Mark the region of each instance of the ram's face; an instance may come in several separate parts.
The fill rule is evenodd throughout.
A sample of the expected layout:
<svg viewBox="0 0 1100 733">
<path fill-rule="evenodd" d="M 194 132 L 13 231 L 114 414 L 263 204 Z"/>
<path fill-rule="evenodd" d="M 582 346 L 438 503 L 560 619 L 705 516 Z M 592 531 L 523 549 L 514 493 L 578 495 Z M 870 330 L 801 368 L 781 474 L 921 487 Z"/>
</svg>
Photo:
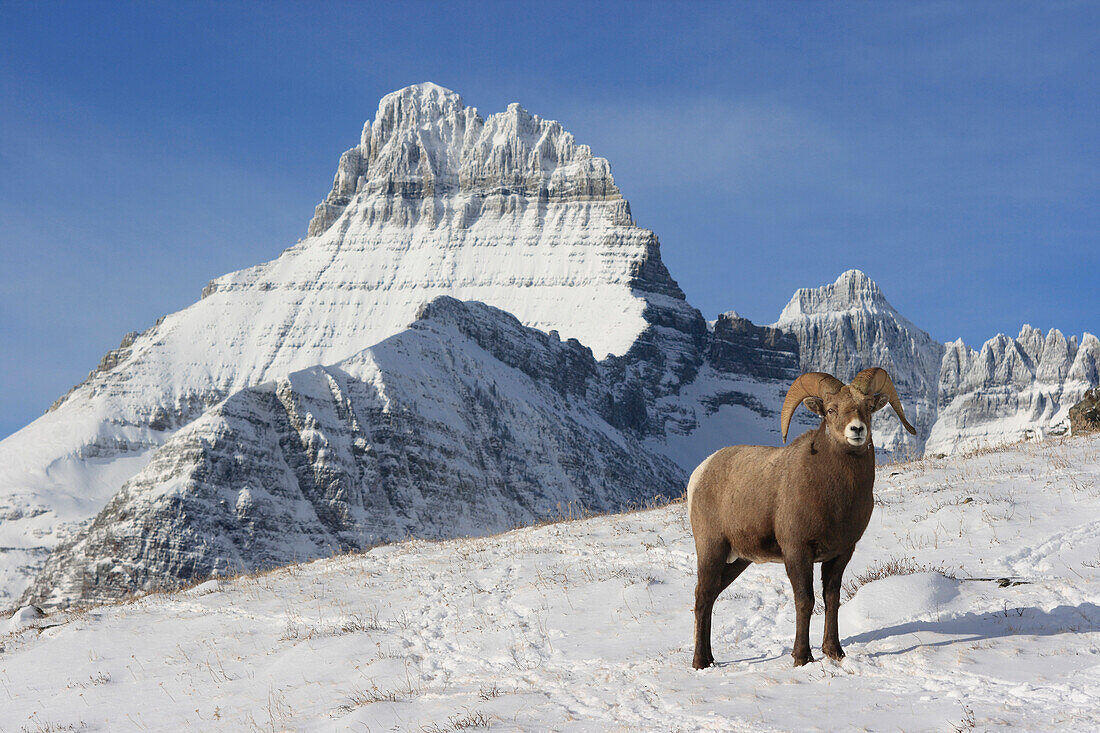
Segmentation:
<svg viewBox="0 0 1100 733">
<path fill-rule="evenodd" d="M 819 397 L 811 397 L 804 400 L 805 406 L 823 417 L 830 436 L 853 449 L 864 449 L 871 443 L 871 414 L 885 403 L 884 395 L 865 395 L 847 385 L 836 393 Z"/>
</svg>

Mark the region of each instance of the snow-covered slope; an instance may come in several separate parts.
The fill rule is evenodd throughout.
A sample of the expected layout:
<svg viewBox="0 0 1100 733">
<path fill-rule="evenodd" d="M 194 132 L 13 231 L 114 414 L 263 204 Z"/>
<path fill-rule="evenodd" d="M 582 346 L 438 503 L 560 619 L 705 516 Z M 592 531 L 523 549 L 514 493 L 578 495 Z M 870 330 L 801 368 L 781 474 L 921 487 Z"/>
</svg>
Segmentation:
<svg viewBox="0 0 1100 733">
<path fill-rule="evenodd" d="M 752 566 L 717 601 L 714 618 L 715 667 L 698 673 L 690 668 L 695 557 L 683 505 L 513 531 L 500 536 L 439 542 L 410 541 L 236 580 L 212 580 L 182 593 L 153 595 L 125 604 L 36 618 L 24 612 L 0 638 L 3 691 L 0 727 L 6 730 L 458 730 L 482 724 L 505 730 L 787 731 L 800 730 L 1097 730 L 1100 717 L 1100 437 L 1023 444 L 1010 449 L 880 468 L 875 512 L 845 576 L 849 583 L 889 562 L 921 572 L 863 583 L 840 609 L 840 633 L 848 658 L 791 668 L 794 611 L 789 584 L 779 565 Z M 813 616 L 810 641 L 820 644 L 822 619 Z"/>
<path fill-rule="evenodd" d="M 1100 383 L 1100 339 L 1086 332 L 1079 345 L 1076 336 L 1068 339 L 1057 329 L 1051 329 L 1045 338 L 1039 330 L 1025 325 L 1016 339 L 1000 334 L 986 342 L 978 353 L 959 340 L 947 345 L 940 372 L 937 419 L 929 435 L 925 450 L 933 454 L 948 454 L 985 445 L 994 445 L 1068 430 L 1068 411 L 1092 387 Z"/>
<path fill-rule="evenodd" d="M 142 589 L 176 585 L 181 581 L 290 563 L 409 537 L 450 537 L 500 531 L 572 511 L 618 509 L 682 491 L 686 477 L 673 463 L 647 451 L 635 439 L 613 428 L 605 419 L 614 408 L 612 386 L 587 347 L 522 326 L 513 316 L 488 306 L 441 297 L 423 307 L 411 328 L 330 367 L 314 367 L 234 394 L 182 430 L 157 451 L 149 464 L 111 499 L 89 527 L 55 551 L 29 591 L 29 600 L 51 604 L 113 598 Z"/>
<path fill-rule="evenodd" d="M 794 334 L 798 341 L 801 371 L 825 371 L 847 382 L 865 367 L 881 367 L 888 371 L 896 386 L 908 419 L 918 429 L 915 436 L 908 434 L 891 409 L 876 413 L 873 427 L 876 447 L 895 454 L 919 456 L 936 416 L 936 403 L 940 365 L 945 347 L 902 316 L 888 303 L 879 287 L 860 270 L 850 270 L 841 274 L 835 282 L 818 288 L 800 288 L 782 312 L 775 326 Z"/>
<path fill-rule="evenodd" d="M 0 601 L 18 591 L 51 547 L 89 517 L 178 430 L 231 393 L 313 366 L 336 363 L 407 327 L 422 303 L 442 293 L 507 309 L 527 325 L 581 339 L 598 357 L 635 350 L 627 366 L 648 399 L 673 390 L 699 366 L 707 328 L 661 263 L 655 234 L 635 226 L 605 161 L 555 123 L 529 114 L 516 104 L 484 119 L 452 92 L 427 82 L 386 95 L 357 145 L 342 156 L 331 193 L 317 209 L 307 237 L 273 261 L 212 280 L 197 303 L 124 340 L 85 381 L 56 403 L 49 413 L 0 443 Z M 662 428 L 642 420 L 638 432 Z M 616 400 L 637 400 L 634 394 L 617 394 Z"/>
</svg>

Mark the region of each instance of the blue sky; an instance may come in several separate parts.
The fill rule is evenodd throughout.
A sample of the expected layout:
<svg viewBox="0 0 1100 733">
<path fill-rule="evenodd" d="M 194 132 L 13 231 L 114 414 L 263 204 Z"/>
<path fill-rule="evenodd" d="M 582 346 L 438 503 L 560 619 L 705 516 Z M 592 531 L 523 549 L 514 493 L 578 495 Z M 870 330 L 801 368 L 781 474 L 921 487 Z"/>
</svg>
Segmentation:
<svg viewBox="0 0 1100 733">
<path fill-rule="evenodd" d="M 758 322 L 771 323 L 797 287 L 822 285 L 850 266 L 866 270 L 903 314 L 941 341 L 962 337 L 973 346 L 1001 331 L 1014 335 L 1023 323 L 1075 333 L 1100 331 L 1100 133 L 1100 5 L 1093 3 L 399 3 L 28 3 L 0 2 L 0 402 L 0 437 L 22 427 L 85 375 L 121 337 L 193 302 L 209 278 L 275 257 L 304 234 L 313 206 L 328 192 L 340 153 L 354 144 L 382 94 L 425 79 L 450 87 L 487 115 L 515 100 L 534 113 L 557 120 L 608 160 L 638 223 L 657 232 L 670 272 L 707 318 L 732 308 Z"/>
</svg>

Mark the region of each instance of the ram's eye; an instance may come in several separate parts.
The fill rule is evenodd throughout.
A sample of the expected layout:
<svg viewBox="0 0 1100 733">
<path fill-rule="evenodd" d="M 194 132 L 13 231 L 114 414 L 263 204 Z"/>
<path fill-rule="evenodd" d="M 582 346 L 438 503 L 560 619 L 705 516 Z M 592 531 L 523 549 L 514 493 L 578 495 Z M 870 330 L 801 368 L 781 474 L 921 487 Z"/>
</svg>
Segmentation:
<svg viewBox="0 0 1100 733">
<path fill-rule="evenodd" d="M 829 408 L 827 411 L 828 414 L 832 414 L 835 415 L 836 413 L 836 409 L 834 408 Z"/>
</svg>

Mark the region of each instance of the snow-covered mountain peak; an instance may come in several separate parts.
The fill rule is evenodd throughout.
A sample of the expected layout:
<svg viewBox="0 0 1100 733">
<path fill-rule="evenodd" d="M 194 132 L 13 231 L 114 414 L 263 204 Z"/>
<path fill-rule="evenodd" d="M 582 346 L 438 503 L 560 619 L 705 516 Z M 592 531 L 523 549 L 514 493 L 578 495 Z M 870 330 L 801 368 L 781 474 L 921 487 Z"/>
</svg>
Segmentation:
<svg viewBox="0 0 1100 733">
<path fill-rule="evenodd" d="M 1029 384 L 1035 379 L 1048 383 L 1060 383 L 1068 377 L 1079 349 L 1077 336 L 1066 337 L 1058 328 L 1052 328 L 1044 335 L 1041 330 L 1024 323 L 1017 337 L 1013 338 L 1003 333 L 999 333 L 984 343 L 979 350 L 972 349 L 961 338 L 947 345 L 947 352 L 956 354 L 952 359 L 981 364 L 979 374 L 973 378 L 975 387 L 1014 383 Z"/>
<path fill-rule="evenodd" d="M 465 107 L 462 97 L 454 91 L 431 82 L 423 82 L 408 86 L 385 95 L 380 100 L 375 118 L 375 127 L 415 127 L 433 122 L 448 115 L 460 113 Z"/>
<path fill-rule="evenodd" d="M 853 268 L 840 274 L 834 284 L 834 288 L 847 294 L 850 299 L 882 298 L 882 292 L 874 281 L 863 271 Z"/>
<path fill-rule="evenodd" d="M 1016 341 L 1020 347 L 1033 361 L 1037 361 L 1043 347 L 1044 339 L 1041 330 L 1033 327 L 1029 324 L 1024 324 L 1021 329 Z"/>
<path fill-rule="evenodd" d="M 629 210 L 615 185 L 606 159 L 594 157 L 589 146 L 579 144 L 558 122 L 533 115 L 514 102 L 505 111 L 482 118 L 475 107 L 466 107 L 459 95 L 431 82 L 404 88 L 383 97 L 373 122 L 365 123 L 358 146 L 343 153 L 330 194 L 318 206 L 307 233 L 312 237 L 326 232 L 346 210 L 361 219 L 419 223 L 437 227 L 448 218 L 434 206 L 421 206 L 417 203 L 447 195 L 462 195 L 466 204 L 452 214 L 459 225 L 469 225 L 469 219 L 480 214 L 485 198 L 492 199 L 491 207 L 496 210 L 516 205 L 509 196 L 533 196 L 542 201 L 617 200 L 616 216 L 629 222 Z M 405 206 L 374 206 L 371 199 L 396 195 L 408 200 Z"/>
<path fill-rule="evenodd" d="M 936 390 L 944 346 L 897 312 L 874 281 L 860 270 L 852 269 L 841 274 L 835 282 L 816 288 L 804 288 L 797 291 L 782 312 L 775 327 L 794 333 L 799 342 L 800 368 L 804 371 L 825 371 L 847 381 L 865 367 L 883 367 L 889 372 L 897 388 L 909 420 L 918 430 L 917 436 L 910 436 L 888 410 L 876 417 L 876 446 L 897 453 L 919 453 L 935 419 Z"/>
<path fill-rule="evenodd" d="M 835 282 L 815 288 L 804 288 L 798 289 L 782 312 L 776 325 L 782 327 L 785 322 L 789 322 L 803 316 L 827 313 L 837 313 L 862 309 L 885 310 L 893 314 L 898 313 L 886 300 L 880 288 L 873 280 L 860 270 L 852 269 L 841 274 Z"/>
<path fill-rule="evenodd" d="M 230 394 L 323 364 L 335 364 L 409 327 L 422 304 L 440 295 L 489 304 L 510 313 L 525 326 L 579 340 L 597 359 L 620 354 L 620 378 L 601 414 L 625 416 L 616 426 L 637 431 L 660 432 L 664 417 L 643 411 L 641 395 L 673 393 L 694 376 L 704 357 L 706 326 L 662 264 L 654 232 L 635 226 L 604 159 L 596 157 L 556 122 L 545 120 L 516 105 L 484 119 L 451 90 L 422 83 L 386 96 L 354 146 L 342 155 L 332 190 L 316 211 L 308 236 L 273 260 L 214 279 L 197 302 L 127 340 L 46 415 L 0 443 L 0 597 L 17 592 L 59 539 L 93 514 L 176 433 Z M 626 383 L 644 386 L 626 394 Z"/>
<path fill-rule="evenodd" d="M 589 465 L 605 466 L 607 476 L 635 474 L 637 487 L 654 488 L 646 473 L 669 474 L 657 465 L 622 472 L 606 460 L 626 466 L 670 458 L 688 472 L 709 452 L 728 443 L 777 440 L 777 407 L 799 371 L 828 371 L 845 380 L 869 365 L 888 369 L 919 437 L 911 438 L 888 410 L 875 419 L 875 446 L 895 453 L 918 452 L 948 392 L 974 394 L 948 439 L 1004 413 L 1018 414 L 1020 425 L 1047 424 L 1068 396 L 1097 383 L 1100 341 L 1086 333 L 1083 343 L 1028 328 L 1018 340 L 1003 336 L 980 355 L 958 341 L 950 347 L 940 383 L 942 345 L 898 314 L 867 274 L 851 269 L 824 287 L 798 290 L 775 328 L 755 325 L 731 311 L 707 326 L 663 265 L 656 235 L 635 225 L 607 164 L 557 123 L 530 113 L 518 104 L 484 118 L 452 91 L 426 82 L 387 95 L 353 147 L 342 155 L 330 194 L 317 208 L 308 236 L 273 260 L 215 279 L 197 302 L 124 341 L 46 415 L 0 443 L 0 602 L 19 592 L 52 549 L 118 496 L 123 505 L 141 481 L 160 487 L 168 474 L 222 493 L 229 474 L 253 477 L 224 503 L 251 517 L 270 472 L 318 494 L 322 516 L 302 524 L 321 549 L 343 518 L 343 488 L 365 495 L 410 485 L 387 471 L 433 453 L 439 497 L 476 514 L 487 466 L 503 460 L 502 485 L 541 497 L 540 466 L 578 467 L 575 498 L 587 501 Z M 407 495 L 377 516 L 399 516 L 392 537 L 417 527 L 423 506 Z M 168 544 L 183 542 L 170 529 L 179 517 L 169 505 L 163 525 L 146 506 L 140 518 Z M 1022 379 L 1044 383 L 1031 402 L 1014 401 Z M 220 452 L 217 474 L 190 460 Z M 350 415 L 350 377 L 363 411 Z M 362 504 L 364 528 L 378 507 Z M 538 514 L 518 511 L 509 522 L 527 521 Z M 252 451 L 236 451 L 229 429 Z M 985 389 L 986 372 L 1004 391 Z M 332 483 L 337 462 L 345 483 Z M 1010 435 L 995 424 L 986 434 Z"/>
</svg>

